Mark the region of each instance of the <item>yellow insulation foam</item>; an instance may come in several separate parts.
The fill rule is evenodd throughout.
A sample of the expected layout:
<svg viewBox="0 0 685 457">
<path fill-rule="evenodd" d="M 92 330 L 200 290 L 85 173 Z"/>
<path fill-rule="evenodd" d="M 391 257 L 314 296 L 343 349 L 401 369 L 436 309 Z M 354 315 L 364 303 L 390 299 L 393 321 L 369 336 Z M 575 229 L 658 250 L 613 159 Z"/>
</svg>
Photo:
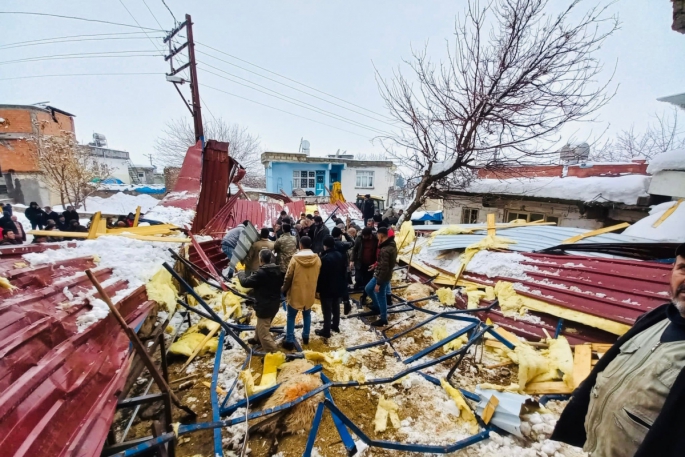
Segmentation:
<svg viewBox="0 0 685 457">
<path fill-rule="evenodd" d="M 460 412 L 460 421 L 469 427 L 469 433 L 474 434 L 478 433 L 478 423 L 474 414 L 459 390 L 454 388 L 442 378 L 441 381 L 441 385 L 446 392 L 454 401 Z"/>
<path fill-rule="evenodd" d="M 166 309 L 170 314 L 174 312 L 177 304 L 177 300 L 178 296 L 177 291 L 173 283 L 171 274 L 165 268 L 161 268 L 158 272 L 153 275 L 146 285 L 147 294 L 149 299 L 164 305 Z"/>
</svg>

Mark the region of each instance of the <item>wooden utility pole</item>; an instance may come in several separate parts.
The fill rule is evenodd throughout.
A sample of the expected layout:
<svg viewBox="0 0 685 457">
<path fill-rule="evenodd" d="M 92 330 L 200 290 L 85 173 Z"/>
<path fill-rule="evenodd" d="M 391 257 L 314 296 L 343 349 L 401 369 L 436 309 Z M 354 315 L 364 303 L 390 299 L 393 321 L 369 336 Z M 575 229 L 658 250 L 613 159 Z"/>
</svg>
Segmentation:
<svg viewBox="0 0 685 457">
<path fill-rule="evenodd" d="M 169 55 L 165 56 L 165 61 L 170 61 L 170 73 L 167 74 L 167 80 L 173 83 L 176 89 L 181 96 L 193 117 L 196 142 L 201 140 L 204 147 L 204 137 L 199 90 L 199 85 L 197 74 L 192 24 L 192 20 L 190 15 L 186 14 L 185 21 L 172 30 L 164 39 L 164 43 L 168 43 L 169 49 Z M 188 62 L 178 68 L 174 68 L 174 63 L 173 58 L 185 49 L 187 47 L 188 57 Z M 180 32 L 185 27 L 187 37 L 186 42 L 174 47 L 172 38 Z M 191 104 L 189 105 L 178 86 L 183 84 L 189 82 L 191 90 Z M 189 69 L 190 77 L 190 82 L 175 75 L 186 69 Z"/>
</svg>

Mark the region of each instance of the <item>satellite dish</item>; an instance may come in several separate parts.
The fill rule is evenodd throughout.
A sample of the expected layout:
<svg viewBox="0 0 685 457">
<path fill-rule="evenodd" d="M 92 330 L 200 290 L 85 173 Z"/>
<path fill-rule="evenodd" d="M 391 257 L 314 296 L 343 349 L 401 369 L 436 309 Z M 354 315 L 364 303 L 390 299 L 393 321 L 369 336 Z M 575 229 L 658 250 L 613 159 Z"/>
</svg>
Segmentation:
<svg viewBox="0 0 685 457">
<path fill-rule="evenodd" d="M 310 152 L 310 142 L 307 140 L 302 140 L 301 144 L 302 152 L 309 156 Z"/>
</svg>

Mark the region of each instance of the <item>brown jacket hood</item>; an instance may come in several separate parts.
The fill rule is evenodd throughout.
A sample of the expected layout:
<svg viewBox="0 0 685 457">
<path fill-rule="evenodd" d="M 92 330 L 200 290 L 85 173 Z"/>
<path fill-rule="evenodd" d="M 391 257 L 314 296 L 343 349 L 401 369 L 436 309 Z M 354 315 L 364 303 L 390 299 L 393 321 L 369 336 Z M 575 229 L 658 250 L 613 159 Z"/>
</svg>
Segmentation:
<svg viewBox="0 0 685 457">
<path fill-rule="evenodd" d="M 299 264 L 302 268 L 312 268 L 320 266 L 319 256 L 310 250 L 303 250 L 292 256 L 292 259 Z"/>
</svg>

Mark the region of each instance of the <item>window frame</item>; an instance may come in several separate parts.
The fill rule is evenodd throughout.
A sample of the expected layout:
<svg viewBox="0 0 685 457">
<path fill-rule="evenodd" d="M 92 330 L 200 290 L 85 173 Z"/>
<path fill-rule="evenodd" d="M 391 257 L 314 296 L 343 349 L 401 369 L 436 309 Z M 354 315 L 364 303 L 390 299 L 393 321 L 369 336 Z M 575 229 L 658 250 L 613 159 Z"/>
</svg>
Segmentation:
<svg viewBox="0 0 685 457">
<path fill-rule="evenodd" d="M 478 223 L 479 209 L 475 208 L 463 207 L 462 210 L 461 220 L 461 224 L 474 224 Z M 473 215 L 475 211 L 475 221 L 473 221 Z M 468 212 L 468 218 L 466 216 Z"/>
<path fill-rule="evenodd" d="M 375 171 L 371 170 L 356 170 L 355 179 L 355 188 L 360 189 L 375 189 Z"/>
</svg>

